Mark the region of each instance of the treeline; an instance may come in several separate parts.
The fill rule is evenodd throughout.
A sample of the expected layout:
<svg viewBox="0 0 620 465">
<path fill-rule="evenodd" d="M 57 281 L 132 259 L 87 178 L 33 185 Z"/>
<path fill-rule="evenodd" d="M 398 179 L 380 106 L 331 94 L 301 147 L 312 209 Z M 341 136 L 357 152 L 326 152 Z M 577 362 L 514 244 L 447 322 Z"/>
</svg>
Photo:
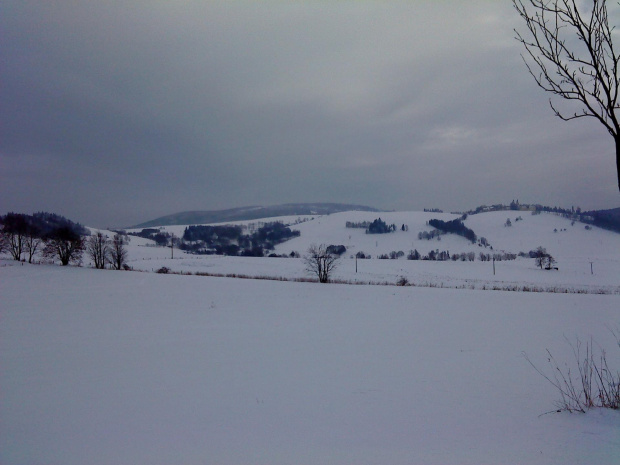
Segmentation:
<svg viewBox="0 0 620 465">
<path fill-rule="evenodd" d="M 243 230 L 241 226 L 235 225 L 208 226 L 199 225 L 195 226 L 189 226 L 184 229 L 183 240 L 188 241 L 201 241 L 208 244 L 215 244 L 218 239 L 228 241 L 239 240 L 243 235 Z"/>
<path fill-rule="evenodd" d="M 357 222 L 346 221 L 346 228 L 369 229 L 367 228 L 370 226 L 371 222 L 367 221 Z"/>
<path fill-rule="evenodd" d="M 397 226 L 394 224 L 389 225 L 380 218 L 370 221 L 355 222 L 347 221 L 345 225 L 347 229 L 348 228 L 352 228 L 365 229 L 366 234 L 382 234 L 394 232 L 397 230 Z M 404 224 L 399 228 L 403 231 L 408 231 L 408 226 Z"/>
<path fill-rule="evenodd" d="M 434 229 L 436 230 L 428 231 L 422 231 L 418 233 L 418 239 L 421 240 L 431 240 L 435 238 L 439 238 L 439 236 L 444 235 L 447 233 L 438 229 Z"/>
<path fill-rule="evenodd" d="M 108 264 L 119 270 L 124 266 L 127 255 L 124 247 L 127 242 L 125 236 L 117 233 L 112 240 L 101 233 L 91 236 L 89 230 L 83 226 L 57 214 L 42 212 L 31 215 L 16 213 L 9 213 L 0 217 L 2 228 L 0 232 L 0 251 L 9 253 L 14 260 L 32 262 L 36 255 L 49 260 L 59 260 L 63 267 L 71 263 L 77 264 L 81 263 L 84 252 L 88 254 L 97 268 L 103 268 Z"/>
<path fill-rule="evenodd" d="M 145 228 L 138 232 L 130 232 L 126 234 L 147 239 L 153 240 L 157 245 L 162 246 L 167 246 L 171 242 L 172 238 L 172 234 L 166 232 L 158 229 L 152 228 Z"/>
<path fill-rule="evenodd" d="M 388 225 L 379 217 L 371 222 L 367 221 L 358 222 L 354 222 L 346 221 L 346 228 L 352 228 L 365 229 L 366 234 L 383 234 L 392 232 L 396 231 L 396 224 Z"/>
<path fill-rule="evenodd" d="M 473 210 L 466 212 L 469 214 L 477 214 L 485 212 L 498 211 L 504 211 L 508 210 L 515 211 L 520 211 L 547 212 L 568 216 L 581 215 L 581 209 L 573 207 L 570 209 L 554 206 L 555 207 L 546 206 L 539 204 L 521 204 L 518 199 L 516 200 L 512 200 L 509 205 L 500 204 L 486 205 L 482 205 Z"/>
<path fill-rule="evenodd" d="M 188 252 L 198 254 L 215 254 L 235 256 L 264 256 L 266 252 L 273 250 L 276 245 L 300 235 L 299 231 L 293 230 L 279 222 L 272 222 L 264 225 L 252 234 L 244 234 L 241 226 L 234 225 L 214 226 L 190 226 L 185 229 L 179 248 Z"/>
<path fill-rule="evenodd" d="M 0 251 L 9 253 L 12 258 L 19 261 L 27 259 L 30 264 L 37 253 L 47 258 L 58 257 L 64 265 L 81 257 L 83 246 L 82 235 L 90 234 L 88 230 L 81 225 L 73 222 L 59 215 L 45 212 L 36 213 L 32 215 L 11 212 L 0 217 L 2 228 L 0 235 Z"/>
<path fill-rule="evenodd" d="M 609 210 L 586 212 L 582 217 L 580 221 L 605 229 L 620 233 L 620 208 L 615 209 Z"/>
<path fill-rule="evenodd" d="M 409 260 L 438 261 L 468 261 L 472 262 L 476 260 L 483 261 L 503 261 L 516 260 L 517 254 L 505 252 L 494 253 L 492 254 L 481 252 L 477 255 L 474 251 L 450 254 L 449 251 L 441 251 L 438 249 L 429 251 L 426 255 L 423 255 L 416 249 L 410 251 L 406 257 Z M 376 257 L 379 259 L 399 259 L 405 255 L 403 251 L 393 251 L 388 254 L 381 254 Z M 356 258 L 369 258 L 371 257 L 362 253 Z M 528 256 L 522 252 L 521 256 Z"/>
<path fill-rule="evenodd" d="M 46 212 L 38 212 L 31 215 L 11 212 L 3 216 L 0 216 L 0 223 L 5 231 L 14 231 L 40 238 L 48 236 L 55 231 L 62 228 L 66 228 L 81 236 L 90 235 L 89 230 L 80 224 L 72 221 L 60 215 Z"/>
<path fill-rule="evenodd" d="M 459 235 L 469 240 L 473 243 L 476 243 L 477 237 L 473 230 L 466 227 L 461 220 L 457 219 L 449 221 L 445 221 L 437 219 L 432 219 L 427 223 L 431 226 L 437 229 L 446 233 L 451 233 Z"/>
</svg>

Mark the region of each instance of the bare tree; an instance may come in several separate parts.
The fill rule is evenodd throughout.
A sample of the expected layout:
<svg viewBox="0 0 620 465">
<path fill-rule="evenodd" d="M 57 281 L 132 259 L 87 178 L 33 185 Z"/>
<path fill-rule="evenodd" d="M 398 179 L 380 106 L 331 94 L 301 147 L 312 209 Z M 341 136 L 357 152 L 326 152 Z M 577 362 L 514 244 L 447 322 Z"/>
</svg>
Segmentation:
<svg viewBox="0 0 620 465">
<path fill-rule="evenodd" d="M 96 269 L 104 269 L 109 257 L 110 247 L 110 242 L 107 236 L 99 231 L 95 234 L 90 236 L 86 243 L 86 252 L 93 262 Z"/>
<path fill-rule="evenodd" d="M 558 110 L 550 98 L 550 105 L 556 116 L 566 121 L 586 117 L 593 117 L 602 124 L 614 139 L 616 151 L 616 162 L 619 190 L 620 186 L 620 123 L 617 117 L 620 81 L 618 75 L 620 56 L 614 46 L 615 26 L 610 26 L 606 0 L 594 0 L 586 2 L 575 0 L 512 0 L 515 8 L 524 21 L 528 31 L 527 38 L 515 30 L 517 40 L 522 43 L 526 51 L 523 58 L 530 73 L 540 88 L 563 99 L 579 103 L 580 111 L 567 113 Z"/>
<path fill-rule="evenodd" d="M 24 239 L 24 250 L 28 256 L 28 263 L 32 263 L 32 259 L 39 248 L 43 243 L 43 240 L 41 236 L 41 231 L 39 227 L 33 224 L 29 224 Z"/>
<path fill-rule="evenodd" d="M 10 232 L 5 229 L 2 231 L 2 235 L 3 249 L 8 251 L 14 260 L 21 260 L 21 256 L 23 252 L 24 248 L 24 241 L 25 237 L 18 233 Z"/>
<path fill-rule="evenodd" d="M 110 261 L 114 269 L 121 270 L 127 259 L 127 251 L 125 247 L 128 241 L 126 237 L 122 234 L 116 233 L 112 240 L 110 247 L 109 256 Z"/>
<path fill-rule="evenodd" d="M 534 251 L 533 255 L 533 259 L 534 257 L 535 259 L 536 266 L 539 266 L 542 270 L 544 263 L 545 265 L 546 259 L 550 256 L 547 252 L 546 249 L 541 246 L 540 246 Z"/>
<path fill-rule="evenodd" d="M 66 266 L 70 263 L 81 263 L 82 256 L 84 249 L 84 240 L 79 234 L 69 227 L 60 227 L 51 233 L 46 241 L 46 244 L 43 250 L 43 256 L 50 258 L 58 258 L 63 266 Z"/>
<path fill-rule="evenodd" d="M 558 268 L 554 266 L 557 262 L 552 256 L 548 254 L 545 261 L 545 268 L 548 270 L 556 269 Z"/>
<path fill-rule="evenodd" d="M 338 263 L 340 256 L 332 254 L 327 251 L 328 247 L 325 243 L 318 246 L 314 244 L 308 248 L 307 254 L 304 258 L 304 262 L 306 266 L 306 271 L 317 276 L 320 283 L 325 283 L 329 282 L 330 278 Z"/>
<path fill-rule="evenodd" d="M 25 216 L 21 214 L 9 213 L 2 218 L 3 223 L 3 227 L 1 232 L 5 249 L 9 251 L 13 259 L 19 261 L 24 251 L 26 237 L 28 230 L 28 223 Z"/>
</svg>

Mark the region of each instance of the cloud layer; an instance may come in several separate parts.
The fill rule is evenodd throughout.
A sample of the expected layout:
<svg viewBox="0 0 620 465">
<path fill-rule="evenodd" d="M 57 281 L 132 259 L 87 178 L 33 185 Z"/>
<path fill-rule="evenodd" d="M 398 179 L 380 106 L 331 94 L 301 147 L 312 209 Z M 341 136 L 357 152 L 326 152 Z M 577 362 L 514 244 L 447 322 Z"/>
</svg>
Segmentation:
<svg viewBox="0 0 620 465">
<path fill-rule="evenodd" d="M 616 207 L 618 203 L 612 138 L 593 121 L 564 123 L 553 116 L 545 94 L 536 87 L 523 65 L 513 29 L 521 25 L 509 2 L 460 1 L 225 1 L 36 2 L 24 0 L 2 4 L 3 74 L 0 100 L 0 211 L 51 210 L 91 225 L 124 226 L 181 210 L 226 208 L 245 205 L 311 201 L 351 202 L 391 209 L 443 208 L 449 210 L 472 208 L 480 204 L 519 200 L 588 208 Z"/>
</svg>

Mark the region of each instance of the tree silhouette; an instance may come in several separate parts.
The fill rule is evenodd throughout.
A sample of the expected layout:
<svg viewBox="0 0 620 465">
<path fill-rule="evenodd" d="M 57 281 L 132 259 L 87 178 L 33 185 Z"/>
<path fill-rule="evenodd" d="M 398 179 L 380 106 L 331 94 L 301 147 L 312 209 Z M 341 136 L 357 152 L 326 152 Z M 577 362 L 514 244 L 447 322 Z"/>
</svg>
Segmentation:
<svg viewBox="0 0 620 465">
<path fill-rule="evenodd" d="M 308 249 L 307 254 L 304 258 L 304 262 L 306 266 L 306 271 L 317 276 L 320 283 L 328 283 L 340 257 L 328 252 L 328 248 L 325 244 L 317 245 L 313 244 Z"/>
<path fill-rule="evenodd" d="M 128 241 L 128 238 L 122 234 L 116 233 L 113 238 L 110 245 L 109 252 L 109 260 L 112 266 L 116 270 L 121 270 L 125 264 L 128 256 L 126 245 Z"/>
<path fill-rule="evenodd" d="M 86 242 L 86 252 L 93 262 L 96 269 L 104 269 L 108 260 L 108 256 L 110 251 L 110 242 L 107 236 L 99 231 L 98 232 L 90 236 Z"/>
<path fill-rule="evenodd" d="M 587 117 L 593 117 L 602 124 L 614 139 L 616 150 L 616 161 L 618 185 L 620 191 L 620 125 L 617 115 L 620 81 L 618 77 L 618 68 L 620 57 L 613 44 L 614 27 L 610 26 L 606 0 L 593 0 L 589 2 L 579 2 L 575 0 L 512 0 L 515 8 L 525 23 L 528 32 L 525 36 L 515 30 L 517 39 L 524 47 L 526 52 L 523 58 L 528 70 L 540 88 L 563 99 L 579 103 L 580 111 L 568 113 L 558 110 L 550 98 L 550 105 L 556 116 L 565 121 Z M 584 3 L 590 6 L 587 10 Z"/>
<path fill-rule="evenodd" d="M 58 258 L 63 266 L 67 266 L 71 262 L 79 264 L 81 261 L 84 248 L 84 240 L 80 235 L 68 226 L 63 226 L 53 231 L 47 238 L 45 247 L 43 250 L 43 256 L 49 258 Z"/>
</svg>

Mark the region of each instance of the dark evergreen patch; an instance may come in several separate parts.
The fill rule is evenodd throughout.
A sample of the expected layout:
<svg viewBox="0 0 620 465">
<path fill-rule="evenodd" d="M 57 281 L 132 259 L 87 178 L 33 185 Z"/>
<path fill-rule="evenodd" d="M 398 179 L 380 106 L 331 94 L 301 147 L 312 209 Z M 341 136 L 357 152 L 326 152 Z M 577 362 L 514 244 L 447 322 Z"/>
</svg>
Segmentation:
<svg viewBox="0 0 620 465">
<path fill-rule="evenodd" d="M 473 230 L 466 227 L 461 220 L 457 219 L 449 221 L 444 221 L 437 219 L 432 219 L 427 223 L 431 226 L 439 230 L 443 231 L 447 233 L 451 233 L 459 235 L 469 240 L 473 243 L 476 243 L 477 237 Z"/>
</svg>

